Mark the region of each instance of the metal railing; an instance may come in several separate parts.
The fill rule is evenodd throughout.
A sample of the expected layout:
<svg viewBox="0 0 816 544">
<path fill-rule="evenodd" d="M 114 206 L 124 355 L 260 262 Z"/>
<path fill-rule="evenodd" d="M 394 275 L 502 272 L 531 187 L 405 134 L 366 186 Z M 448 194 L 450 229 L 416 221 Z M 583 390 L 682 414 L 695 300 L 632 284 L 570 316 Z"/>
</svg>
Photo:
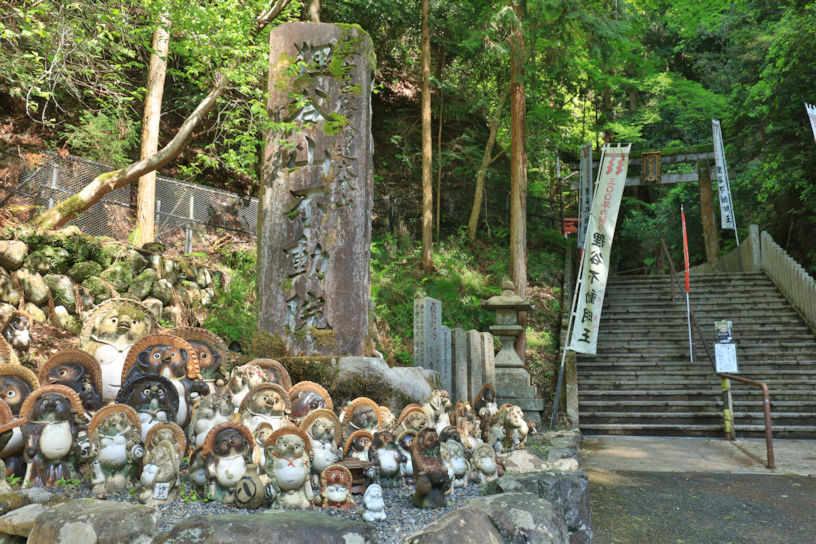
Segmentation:
<svg viewBox="0 0 816 544">
<path fill-rule="evenodd" d="M 773 447 L 773 439 L 769 392 L 767 385 L 763 382 L 743 377 L 725 373 L 717 373 L 714 355 L 696 319 L 693 309 L 689 307 L 689 315 L 693 330 L 692 335 L 693 343 L 690 350 L 698 337 L 706 353 L 713 370 L 721 380 L 721 384 L 723 395 L 723 408 L 724 428 L 727 439 L 732 440 L 736 438 L 734 425 L 733 410 L 733 405 L 731 397 L 730 380 L 736 381 L 760 388 L 763 398 L 763 405 L 767 462 L 766 466 L 770 469 L 776 469 Z M 664 240 L 661 239 L 662 258 L 669 264 L 671 278 L 671 300 L 675 302 L 675 282 L 681 292 L 683 287 Z"/>
</svg>

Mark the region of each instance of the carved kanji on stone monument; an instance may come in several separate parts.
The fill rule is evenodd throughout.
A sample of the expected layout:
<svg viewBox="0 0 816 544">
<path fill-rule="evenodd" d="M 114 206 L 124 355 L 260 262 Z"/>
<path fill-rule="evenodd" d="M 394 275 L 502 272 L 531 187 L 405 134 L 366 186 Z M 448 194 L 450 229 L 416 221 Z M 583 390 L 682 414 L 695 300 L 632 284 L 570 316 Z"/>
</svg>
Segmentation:
<svg viewBox="0 0 816 544">
<path fill-rule="evenodd" d="M 318 23 L 288 23 L 274 29 L 270 36 L 270 88 L 269 109 L 271 120 L 288 129 L 270 133 L 267 138 L 259 222 L 258 252 L 259 328 L 282 339 L 291 355 L 366 355 L 369 301 L 369 261 L 372 196 L 372 177 L 370 118 L 370 95 L 374 66 L 371 39 L 357 27 Z"/>
</svg>

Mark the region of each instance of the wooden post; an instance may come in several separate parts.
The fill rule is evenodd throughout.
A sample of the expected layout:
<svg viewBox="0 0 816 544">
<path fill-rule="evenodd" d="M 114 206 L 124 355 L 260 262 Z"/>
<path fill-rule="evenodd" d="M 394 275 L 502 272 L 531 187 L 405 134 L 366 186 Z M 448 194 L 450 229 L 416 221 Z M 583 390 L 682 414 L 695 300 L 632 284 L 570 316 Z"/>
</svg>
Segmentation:
<svg viewBox="0 0 816 544">
<path fill-rule="evenodd" d="M 700 195 L 702 223 L 705 245 L 707 262 L 715 269 L 719 267 L 719 245 L 718 234 L 715 222 L 712 185 L 710 177 L 710 167 L 708 159 L 700 159 L 697 163 L 698 182 Z"/>
</svg>

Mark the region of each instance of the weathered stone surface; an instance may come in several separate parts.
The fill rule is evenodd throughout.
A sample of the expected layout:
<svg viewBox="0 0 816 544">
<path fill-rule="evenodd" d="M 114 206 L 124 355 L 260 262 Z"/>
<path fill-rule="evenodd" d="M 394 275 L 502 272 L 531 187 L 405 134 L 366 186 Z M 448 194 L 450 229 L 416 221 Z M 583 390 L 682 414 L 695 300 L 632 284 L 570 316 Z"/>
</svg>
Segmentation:
<svg viewBox="0 0 816 544">
<path fill-rule="evenodd" d="M 146 297 L 141 303 L 146 306 L 149 311 L 155 316 L 157 321 L 161 319 L 162 316 L 163 304 L 159 299 L 152 297 Z"/>
<path fill-rule="evenodd" d="M 468 543 L 491 544 L 504 544 L 505 540 L 493 524 L 490 518 L 486 513 L 469 507 L 465 507 L 446 515 L 417 532 L 401 540 L 400 544 L 463 544 Z"/>
<path fill-rule="evenodd" d="M 81 283 L 90 277 L 97 276 L 101 273 L 102 269 L 101 265 L 94 261 L 83 261 L 75 264 L 69 269 L 68 274 L 75 281 Z"/>
<path fill-rule="evenodd" d="M 24 242 L 17 240 L 0 241 L 0 266 L 8 270 L 17 270 L 22 266 L 28 254 L 28 246 Z"/>
<path fill-rule="evenodd" d="M 379 380 L 384 386 L 389 387 L 415 402 L 420 403 L 425 401 L 433 390 L 423 369 L 416 367 L 398 367 L 390 368 L 382 359 L 371 357 L 342 357 L 337 360 L 339 373 L 337 379 L 339 383 L 352 380 L 356 377 Z"/>
<path fill-rule="evenodd" d="M 11 305 L 4 302 L 0 302 L 0 322 L 4 322 L 12 316 L 16 311 L 16 307 Z"/>
<path fill-rule="evenodd" d="M 284 511 L 275 511 L 266 513 L 249 515 L 232 514 L 189 517 L 174 527 L 165 537 L 157 539 L 156 544 L 288 544 L 292 543 L 307 544 L 362 544 L 374 542 L 374 528 L 365 523 L 342 520 L 320 512 Z"/>
<path fill-rule="evenodd" d="M 171 285 L 175 283 L 178 279 L 178 271 L 175 263 L 172 259 L 162 258 L 160 262 L 160 277 L 167 280 Z"/>
<path fill-rule="evenodd" d="M 186 261 L 181 260 L 176 262 L 176 265 L 179 273 L 179 277 L 184 280 L 191 280 L 195 281 L 197 274 L 197 268 L 190 263 Z"/>
<path fill-rule="evenodd" d="M 463 328 L 455 328 L 452 332 L 452 340 L 453 390 L 450 391 L 452 400 L 473 401 L 469 395 L 468 384 L 468 352 L 467 335 Z"/>
<path fill-rule="evenodd" d="M 561 458 L 554 460 L 545 461 L 526 450 L 515 450 L 507 454 L 500 456 L 499 460 L 508 474 L 523 474 L 551 470 L 575 472 L 580 470 L 579 462 L 574 458 Z"/>
<path fill-rule="evenodd" d="M 551 502 L 560 508 L 563 513 L 573 543 L 592 541 L 591 516 L 588 493 L 588 481 L 586 473 L 580 472 L 569 472 L 550 471 L 517 475 L 505 475 L 488 484 L 485 491 L 489 495 L 522 492 L 533 493 Z"/>
<path fill-rule="evenodd" d="M 6 493 L 0 494 L 0 516 L 27 505 L 34 501 L 19 491 L 12 491 Z"/>
<path fill-rule="evenodd" d="M 37 503 L 33 503 L 11 511 L 0 517 L 0 533 L 3 533 L 28 537 L 32 529 L 35 519 L 46 510 L 42 504 Z"/>
<path fill-rule="evenodd" d="M 48 301 L 49 293 L 49 289 L 42 277 L 38 272 L 34 271 L 27 267 L 23 267 L 17 271 L 17 278 L 22 286 L 27 301 L 31 302 L 37 305 L 41 305 Z"/>
<path fill-rule="evenodd" d="M 439 330 L 441 326 L 441 301 L 429 297 L 422 297 L 414 299 L 413 339 L 414 357 L 414 365 L 436 370 L 439 358 Z"/>
<path fill-rule="evenodd" d="M 162 278 L 154 282 L 151 290 L 150 295 L 161 301 L 165 305 L 171 304 L 173 301 L 173 285 L 168 279 Z"/>
<path fill-rule="evenodd" d="M 30 487 L 32 488 L 21 489 L 16 492 L 18 493 L 32 502 L 45 503 L 49 502 L 52 498 L 54 494 L 41 487 Z"/>
<path fill-rule="evenodd" d="M 481 346 L 481 337 L 479 332 L 475 330 L 467 330 L 468 348 L 468 387 L 469 393 L 468 398 L 473 399 L 479 392 L 484 384 L 483 365 Z"/>
<path fill-rule="evenodd" d="M 101 272 L 99 277 L 110 283 L 117 292 L 122 293 L 127 291 L 134 276 L 128 263 L 119 261 L 113 264 L 102 272 Z"/>
<path fill-rule="evenodd" d="M 259 278 L 258 328 L 284 339 L 289 353 L 308 355 L 365 355 L 367 342 L 370 281 L 369 271 L 373 174 L 370 105 L 373 68 L 372 42 L 359 28 L 322 23 L 292 23 L 281 24 L 270 32 L 269 110 L 272 121 L 290 120 L 302 125 L 286 142 L 283 134 L 271 133 L 267 136 L 259 217 L 258 248 Z M 306 100 L 296 103 L 291 96 L 303 96 Z M 334 342 L 325 341 L 330 334 Z"/>
<path fill-rule="evenodd" d="M 82 286 L 86 288 L 95 302 L 97 304 L 110 298 L 111 298 L 111 292 L 107 284 L 99 277 L 92 276 L 87 278 L 83 281 Z"/>
<path fill-rule="evenodd" d="M 157 509 L 144 506 L 118 502 L 81 499 L 74 499 L 47 509 L 37 518 L 28 540 L 28 544 L 52 544 L 58 542 L 80 542 L 84 544 L 118 544 L 122 543 L 145 544 L 152 542 L 152 536 L 155 532 L 159 513 Z"/>
<path fill-rule="evenodd" d="M 21 294 L 20 291 L 14 283 L 11 277 L 4 269 L 0 268 L 0 301 L 7 303 L 15 307 L 19 302 Z"/>
<path fill-rule="evenodd" d="M 30 253 L 25 260 L 25 266 L 41 274 L 53 273 L 58 274 L 62 274 L 66 272 L 70 266 L 71 254 L 65 249 L 60 247 L 42 246 L 35 251 Z"/>
<path fill-rule="evenodd" d="M 212 273 L 207 269 L 201 266 L 198 270 L 196 277 L 196 281 L 199 286 L 203 289 L 209 287 L 212 283 Z"/>
<path fill-rule="evenodd" d="M 480 348 L 482 356 L 483 366 L 483 378 L 486 383 L 490 383 L 495 385 L 496 381 L 494 339 L 492 333 L 482 332 L 480 335 Z"/>
<path fill-rule="evenodd" d="M 184 305 L 189 308 L 197 308 L 201 302 L 201 290 L 196 283 L 188 280 L 184 280 L 178 289 L 183 301 Z"/>
<path fill-rule="evenodd" d="M 0 544 L 26 544 L 27 540 L 26 537 L 16 535 L 0 534 Z"/>
<path fill-rule="evenodd" d="M 561 449 L 574 450 L 577 454 L 583 437 L 581 431 L 577 429 L 570 429 L 572 430 L 552 431 L 548 431 L 542 434 L 542 443 L 547 444 L 550 448 L 557 449 Z"/>
<path fill-rule="evenodd" d="M 138 275 L 132 281 L 130 288 L 133 295 L 137 299 L 142 300 L 150 294 L 157 277 L 157 271 L 151 268 L 147 268 Z"/>
<path fill-rule="evenodd" d="M 43 310 L 36 305 L 30 302 L 27 302 L 24 307 L 24 311 L 25 311 L 31 316 L 34 321 L 41 322 L 46 322 L 47 317 Z"/>
<path fill-rule="evenodd" d="M 547 500 L 543 499 L 532 493 L 505 493 L 498 495 L 473 498 L 466 505 L 487 514 L 506 542 L 511 543 L 551 543 L 566 544 L 569 540 L 568 531 L 563 512 Z"/>
<path fill-rule="evenodd" d="M 443 389 L 449 392 L 453 389 L 452 346 L 452 334 L 450 328 L 444 325 L 440 327 L 440 348 L 441 358 L 436 369 L 439 371 Z"/>
<path fill-rule="evenodd" d="M 65 307 L 69 313 L 75 313 L 76 303 L 76 296 L 74 290 L 74 284 L 69 276 L 60 274 L 47 274 L 43 279 L 51 290 L 55 305 L 61 305 Z"/>
<path fill-rule="evenodd" d="M 184 326 L 184 311 L 178 305 L 171 305 L 169 306 L 165 306 L 162 310 L 161 319 L 167 322 L 171 327 Z"/>
</svg>

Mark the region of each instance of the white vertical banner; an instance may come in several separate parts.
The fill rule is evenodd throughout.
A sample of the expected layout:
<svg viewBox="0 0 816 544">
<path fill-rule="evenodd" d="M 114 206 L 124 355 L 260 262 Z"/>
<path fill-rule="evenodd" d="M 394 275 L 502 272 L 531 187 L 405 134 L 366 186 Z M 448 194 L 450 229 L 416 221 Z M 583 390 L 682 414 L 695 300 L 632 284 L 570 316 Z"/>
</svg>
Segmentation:
<svg viewBox="0 0 816 544">
<path fill-rule="evenodd" d="M 805 103 L 806 111 L 809 118 L 814 135 L 814 139 L 816 139 L 816 106 L 811 104 Z"/>
<path fill-rule="evenodd" d="M 609 267 L 611 248 L 623 190 L 625 183 L 631 145 L 621 146 L 606 145 L 603 149 L 586 237 L 586 248 L 584 252 L 578 296 L 571 338 L 568 348 L 580 353 L 595 354 L 596 350 L 598 330 Z"/>
<path fill-rule="evenodd" d="M 726 162 L 725 157 L 720 121 L 712 118 L 713 137 L 716 173 L 719 192 L 719 197 L 721 216 L 721 228 L 726 229 L 732 229 L 736 231 L 736 226 Z"/>
<path fill-rule="evenodd" d="M 584 248 L 585 244 L 587 224 L 588 218 L 591 210 L 593 190 L 592 163 L 592 144 L 588 143 L 580 147 L 579 188 L 579 216 L 580 220 L 577 243 L 577 247 Z"/>
</svg>

